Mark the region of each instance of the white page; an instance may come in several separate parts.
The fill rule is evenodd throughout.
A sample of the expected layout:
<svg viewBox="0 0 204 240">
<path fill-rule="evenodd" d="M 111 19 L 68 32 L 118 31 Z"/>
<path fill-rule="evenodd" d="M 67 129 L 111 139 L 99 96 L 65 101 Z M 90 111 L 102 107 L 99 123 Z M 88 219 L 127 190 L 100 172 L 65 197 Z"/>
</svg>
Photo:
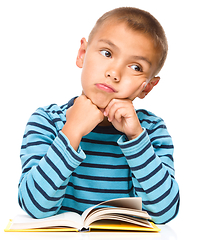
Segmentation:
<svg viewBox="0 0 204 240">
<path fill-rule="evenodd" d="M 54 216 L 41 219 L 35 219 L 31 217 L 28 215 L 18 215 L 14 218 L 12 222 L 11 229 L 19 229 L 19 225 L 20 227 L 22 224 L 26 227 L 24 228 L 31 228 L 30 226 L 34 226 L 33 228 L 40 228 L 52 226 L 66 226 L 73 227 L 79 229 L 81 229 L 83 226 L 83 222 L 81 217 L 79 214 L 72 212 L 64 212 L 66 213 L 59 214 Z"/>
</svg>

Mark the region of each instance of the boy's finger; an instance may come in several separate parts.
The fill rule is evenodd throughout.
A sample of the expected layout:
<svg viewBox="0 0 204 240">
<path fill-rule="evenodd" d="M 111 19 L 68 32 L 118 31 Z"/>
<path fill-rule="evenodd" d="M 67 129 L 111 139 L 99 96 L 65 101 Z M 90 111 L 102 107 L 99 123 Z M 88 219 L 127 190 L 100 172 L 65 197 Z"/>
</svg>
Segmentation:
<svg viewBox="0 0 204 240">
<path fill-rule="evenodd" d="M 109 121 L 112 121 L 114 118 L 115 113 L 119 106 L 118 105 L 116 100 L 113 101 L 112 100 L 108 106 L 108 108 L 106 112 L 107 116 Z"/>
<path fill-rule="evenodd" d="M 122 109 L 124 109 L 127 104 L 128 103 L 120 100 L 117 100 L 115 101 L 111 104 L 111 106 L 109 110 L 108 117 L 109 121 L 113 121 L 114 118 L 118 118 L 116 119 L 119 120 L 119 123 L 122 116 L 122 112 L 123 113 Z"/>
<path fill-rule="evenodd" d="M 115 119 L 119 122 L 121 122 L 123 117 L 124 117 L 126 113 L 125 108 L 120 108 L 115 111 L 115 116 L 114 114 Z"/>
<path fill-rule="evenodd" d="M 109 112 L 111 108 L 115 102 L 116 99 L 112 99 L 108 105 L 105 109 L 104 112 L 104 116 L 108 116 L 109 114 Z"/>
</svg>

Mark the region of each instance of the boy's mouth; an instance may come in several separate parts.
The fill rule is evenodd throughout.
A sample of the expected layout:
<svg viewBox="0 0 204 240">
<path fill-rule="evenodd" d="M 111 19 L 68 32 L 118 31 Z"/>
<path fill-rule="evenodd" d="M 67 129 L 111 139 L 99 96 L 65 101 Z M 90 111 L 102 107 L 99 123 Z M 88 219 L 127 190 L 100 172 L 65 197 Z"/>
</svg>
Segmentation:
<svg viewBox="0 0 204 240">
<path fill-rule="evenodd" d="M 103 91 L 111 93 L 112 92 L 117 92 L 113 87 L 107 84 L 102 83 L 99 83 L 95 84 L 97 88 Z"/>
</svg>

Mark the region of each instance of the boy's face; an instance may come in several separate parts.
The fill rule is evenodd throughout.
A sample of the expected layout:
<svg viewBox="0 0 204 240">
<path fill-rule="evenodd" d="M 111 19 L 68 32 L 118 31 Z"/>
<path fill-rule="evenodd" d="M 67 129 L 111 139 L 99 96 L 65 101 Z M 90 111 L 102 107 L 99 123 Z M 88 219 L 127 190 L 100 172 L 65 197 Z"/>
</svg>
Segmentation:
<svg viewBox="0 0 204 240">
<path fill-rule="evenodd" d="M 151 38 L 144 34 L 132 30 L 123 23 L 110 23 L 106 22 L 94 35 L 90 43 L 87 44 L 86 40 L 82 39 L 77 59 L 77 66 L 83 68 L 81 78 L 83 93 L 96 105 L 100 108 L 105 108 L 112 99 L 127 99 L 134 100 L 141 92 L 140 86 L 146 82 L 146 83 L 152 79 L 158 63 L 159 57 L 160 56 Z"/>
</svg>

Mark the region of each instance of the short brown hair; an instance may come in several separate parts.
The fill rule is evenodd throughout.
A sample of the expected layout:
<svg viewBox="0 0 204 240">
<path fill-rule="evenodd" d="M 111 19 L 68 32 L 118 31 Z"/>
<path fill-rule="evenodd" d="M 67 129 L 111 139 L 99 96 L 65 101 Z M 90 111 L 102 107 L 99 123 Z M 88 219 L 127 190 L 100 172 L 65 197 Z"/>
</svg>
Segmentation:
<svg viewBox="0 0 204 240">
<path fill-rule="evenodd" d="M 149 12 L 137 8 L 129 7 L 120 7 L 122 8 L 117 8 L 105 13 L 102 17 L 99 18 L 91 32 L 89 36 L 88 42 L 92 42 L 91 41 L 94 35 L 102 25 L 105 21 L 114 19 L 120 22 L 124 22 L 132 29 L 136 31 L 139 31 L 149 35 L 153 39 L 155 46 L 155 48 L 159 48 L 161 55 L 155 75 L 160 71 L 163 66 L 167 56 L 168 48 L 168 44 L 166 36 L 163 28 L 156 18 L 152 16 Z"/>
</svg>

